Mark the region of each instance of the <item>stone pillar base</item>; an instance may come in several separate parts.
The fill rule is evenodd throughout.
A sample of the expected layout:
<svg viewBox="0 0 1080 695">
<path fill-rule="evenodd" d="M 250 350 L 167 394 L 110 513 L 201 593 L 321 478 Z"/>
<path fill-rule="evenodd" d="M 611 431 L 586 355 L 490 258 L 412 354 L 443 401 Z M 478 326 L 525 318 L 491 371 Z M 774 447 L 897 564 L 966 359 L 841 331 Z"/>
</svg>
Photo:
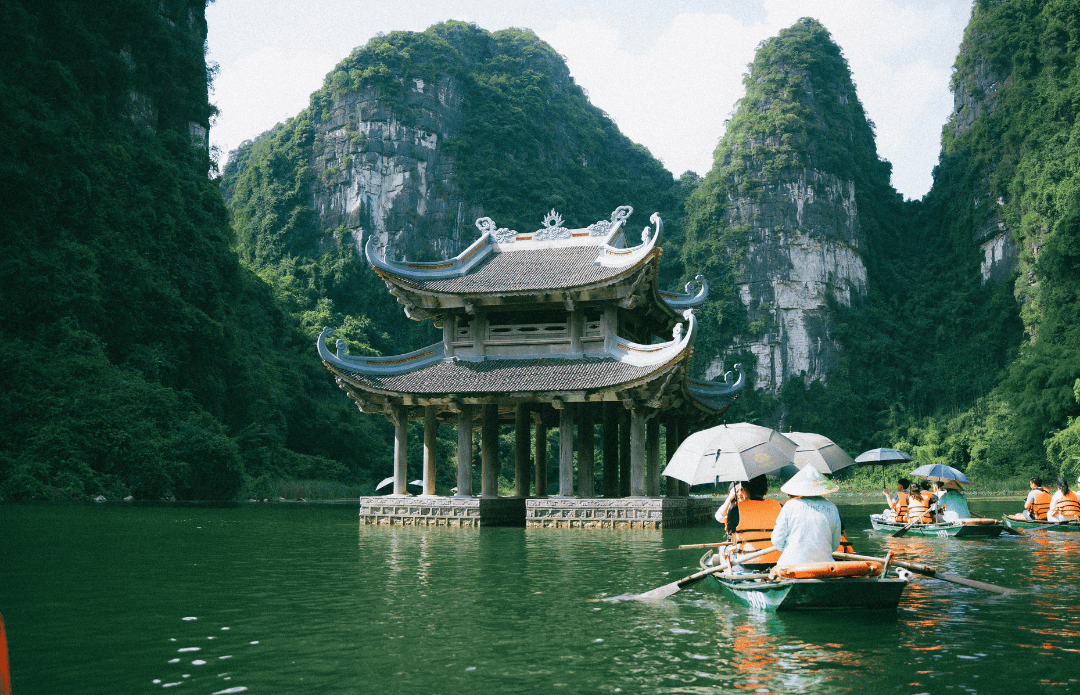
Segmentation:
<svg viewBox="0 0 1080 695">
<path fill-rule="evenodd" d="M 719 498 L 539 498 L 504 497 L 494 498 L 464 497 L 377 497 L 360 497 L 360 523 L 374 525 L 469 527 L 492 527 L 496 526 L 583 529 L 656 529 L 704 526 L 714 523 L 714 514 L 720 503 Z"/>
<path fill-rule="evenodd" d="M 521 527 L 525 525 L 525 498 L 434 497 L 430 498 L 377 496 L 360 498 L 360 523 L 375 525 L 470 527 L 491 526 L 514 526 Z"/>
<path fill-rule="evenodd" d="M 714 514 L 720 503 L 712 498 L 641 498 L 594 499 L 555 498 L 541 499 L 529 499 L 526 503 L 526 526 L 546 528 L 618 529 L 660 529 L 707 525 L 714 522 Z"/>
</svg>

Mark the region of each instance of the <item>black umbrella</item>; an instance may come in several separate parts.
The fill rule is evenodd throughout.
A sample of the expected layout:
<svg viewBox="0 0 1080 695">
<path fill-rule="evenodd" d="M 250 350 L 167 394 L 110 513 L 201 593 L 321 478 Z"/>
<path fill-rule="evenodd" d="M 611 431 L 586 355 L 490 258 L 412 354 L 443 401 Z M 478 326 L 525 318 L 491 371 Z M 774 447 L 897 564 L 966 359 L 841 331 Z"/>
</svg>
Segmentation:
<svg viewBox="0 0 1080 695">
<path fill-rule="evenodd" d="M 855 458 L 855 463 L 859 465 L 887 465 L 904 461 L 910 461 L 914 458 L 902 450 L 888 448 L 876 448 L 864 452 Z M 883 470 L 883 487 L 885 482 Z"/>
</svg>

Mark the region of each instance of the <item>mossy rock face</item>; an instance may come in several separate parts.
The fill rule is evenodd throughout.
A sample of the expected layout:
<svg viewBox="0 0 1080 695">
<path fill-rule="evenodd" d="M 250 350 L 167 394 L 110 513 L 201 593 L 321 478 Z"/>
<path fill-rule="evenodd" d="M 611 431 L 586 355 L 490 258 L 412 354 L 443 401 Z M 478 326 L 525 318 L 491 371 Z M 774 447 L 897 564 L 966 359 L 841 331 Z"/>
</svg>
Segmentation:
<svg viewBox="0 0 1080 695">
<path fill-rule="evenodd" d="M 702 267 L 717 291 L 711 300 L 697 353 L 718 372 L 721 363 L 738 361 L 731 353 L 752 353 L 757 386 L 776 394 L 787 379 L 804 371 L 811 380 L 827 379 L 839 369 L 840 346 L 831 334 L 835 319 L 828 307 L 830 300 L 847 305 L 868 291 L 865 260 L 880 211 L 877 196 L 897 197 L 889 185 L 889 165 L 877 158 L 872 128 L 855 93 L 847 63 L 826 30 L 815 20 L 805 18 L 761 45 L 744 83 L 747 91 L 714 154 L 714 166 L 688 202 L 689 220 L 683 254 L 684 267 Z"/>
</svg>

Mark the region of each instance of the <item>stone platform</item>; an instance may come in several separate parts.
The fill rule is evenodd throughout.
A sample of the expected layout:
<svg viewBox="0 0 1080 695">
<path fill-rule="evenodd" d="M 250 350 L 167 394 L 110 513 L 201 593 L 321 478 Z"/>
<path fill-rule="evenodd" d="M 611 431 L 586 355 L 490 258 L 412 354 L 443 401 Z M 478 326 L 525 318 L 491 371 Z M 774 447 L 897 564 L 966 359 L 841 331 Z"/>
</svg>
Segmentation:
<svg viewBox="0 0 1080 695">
<path fill-rule="evenodd" d="M 712 498 L 563 498 L 559 497 L 527 499 L 516 497 L 483 498 L 473 497 L 446 497 L 381 496 L 360 498 L 360 520 L 363 524 L 417 526 L 480 527 L 506 526 L 517 527 L 599 529 L 659 529 L 709 525 L 720 500 Z"/>
<path fill-rule="evenodd" d="M 489 498 L 467 497 L 378 496 L 360 498 L 360 520 L 362 524 L 416 526 L 484 527 L 493 526 L 525 526 L 525 499 L 512 497 Z"/>
</svg>

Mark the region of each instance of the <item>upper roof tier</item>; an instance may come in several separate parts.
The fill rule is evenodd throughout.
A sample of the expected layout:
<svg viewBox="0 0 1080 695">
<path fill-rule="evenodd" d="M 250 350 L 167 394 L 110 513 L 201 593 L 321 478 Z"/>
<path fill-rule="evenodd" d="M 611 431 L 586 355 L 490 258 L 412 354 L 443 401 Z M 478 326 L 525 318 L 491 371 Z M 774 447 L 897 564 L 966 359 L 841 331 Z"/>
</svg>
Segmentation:
<svg viewBox="0 0 1080 695">
<path fill-rule="evenodd" d="M 602 220 L 582 229 L 565 229 L 560 216 L 553 210 L 544 218 L 544 227 L 526 234 L 499 227 L 488 217 L 476 221 L 482 236 L 454 258 L 433 262 L 390 261 L 384 247 L 378 247 L 376 237 L 370 237 L 364 251 L 369 262 L 413 318 L 424 319 L 451 310 L 481 304 L 520 301 L 559 301 L 624 300 L 651 287 L 652 303 L 665 306 L 674 322 L 683 309 L 699 306 L 707 296 L 707 286 L 699 275 L 700 291 L 687 284 L 687 293 L 659 293 L 654 285 L 663 229 L 662 219 L 655 212 L 650 219 L 654 227 L 645 227 L 636 246 L 627 247 L 626 223 L 633 210 L 628 205 L 615 209 L 609 221 Z M 650 283 L 640 283 L 643 272 L 651 271 Z"/>
</svg>

